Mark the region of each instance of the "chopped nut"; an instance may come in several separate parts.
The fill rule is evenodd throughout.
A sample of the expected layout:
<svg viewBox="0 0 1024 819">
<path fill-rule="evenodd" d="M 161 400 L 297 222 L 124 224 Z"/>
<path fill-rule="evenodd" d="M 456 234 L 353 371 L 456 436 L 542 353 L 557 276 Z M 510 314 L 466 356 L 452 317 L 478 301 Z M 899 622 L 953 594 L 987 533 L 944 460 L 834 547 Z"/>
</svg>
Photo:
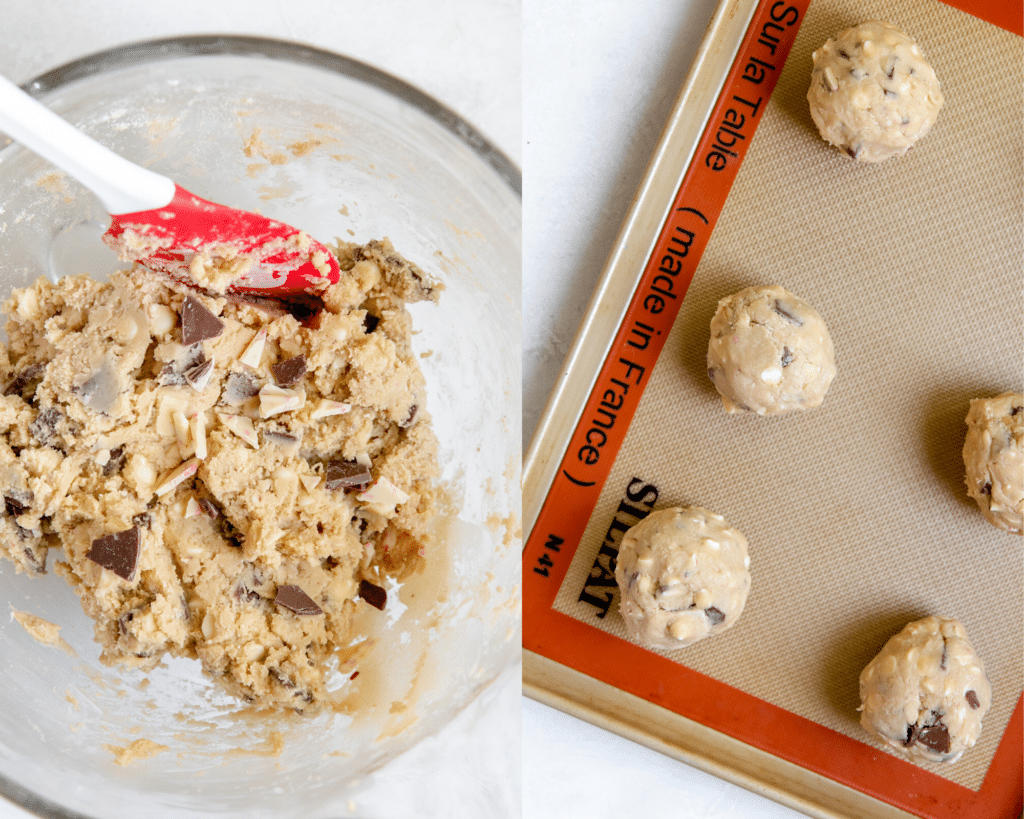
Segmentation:
<svg viewBox="0 0 1024 819">
<path fill-rule="evenodd" d="M 274 415 L 299 409 L 305 404 L 305 392 L 282 388 L 275 385 L 268 384 L 259 390 L 260 404 L 260 414 L 263 419 Z"/>
<path fill-rule="evenodd" d="M 407 502 L 410 496 L 388 479 L 382 476 L 376 482 L 363 492 L 357 495 L 357 499 L 364 502 L 390 507 Z"/>
<path fill-rule="evenodd" d="M 311 419 L 318 419 L 338 415 L 345 414 L 351 411 L 351 405 L 349 404 L 326 399 L 322 399 L 317 405 L 310 415 Z"/>
<path fill-rule="evenodd" d="M 191 433 L 195 451 L 195 456 L 201 460 L 205 459 L 208 453 L 207 449 L 205 419 L 202 412 L 198 412 L 192 417 L 191 426 Z"/>
<path fill-rule="evenodd" d="M 261 328 L 256 334 L 238 360 L 243 364 L 253 369 L 259 369 L 266 342 L 267 333 L 265 328 Z"/>
<path fill-rule="evenodd" d="M 161 497 L 171 491 L 196 474 L 198 470 L 199 462 L 197 458 L 191 458 L 172 471 L 155 489 L 155 494 Z"/>
<path fill-rule="evenodd" d="M 201 516 L 204 512 L 195 498 L 190 497 L 187 503 L 184 518 L 188 519 L 191 518 Z"/>
<path fill-rule="evenodd" d="M 255 449 L 259 449 L 259 444 L 252 420 L 246 416 L 232 415 L 218 413 L 218 416 L 223 424 L 245 442 Z"/>
<path fill-rule="evenodd" d="M 175 410 L 172 415 L 177 441 L 182 457 L 187 457 L 191 454 L 189 445 L 190 441 L 190 435 L 189 424 L 183 412 L 179 410 Z"/>
</svg>

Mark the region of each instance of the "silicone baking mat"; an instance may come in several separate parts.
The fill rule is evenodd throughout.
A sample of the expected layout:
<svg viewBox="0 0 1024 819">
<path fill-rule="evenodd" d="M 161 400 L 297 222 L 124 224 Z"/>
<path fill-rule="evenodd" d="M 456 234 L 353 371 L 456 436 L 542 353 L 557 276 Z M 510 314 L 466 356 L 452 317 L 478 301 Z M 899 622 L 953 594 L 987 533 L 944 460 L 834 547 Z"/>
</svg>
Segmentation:
<svg viewBox="0 0 1024 819">
<path fill-rule="evenodd" d="M 872 796 L 881 817 L 886 805 L 929 819 L 1019 816 L 1021 787 L 1024 567 L 1021 538 L 991 528 L 964 492 L 961 452 L 969 399 L 1022 388 L 1024 381 L 1024 123 L 1021 24 L 1004 3 L 947 5 L 936 0 L 820 2 L 758 4 L 675 198 L 664 203 L 664 218 L 626 311 L 570 437 L 557 452 L 558 470 L 524 548 L 524 648 L 651 704 L 649 720 L 665 709 L 832 782 Z M 749 539 L 753 587 L 742 620 L 728 633 L 685 650 L 653 653 L 628 642 L 619 614 L 613 564 L 622 532 L 654 508 L 699 504 L 725 515 Z M 986 666 L 995 693 L 979 744 L 954 765 L 911 764 L 874 744 L 858 725 L 858 674 L 867 661 L 908 621 L 932 613 L 962 620 Z M 805 99 L 813 49 L 843 28 L 866 19 L 888 19 L 915 36 L 942 82 L 946 102 L 933 132 L 906 156 L 873 166 L 859 166 L 820 140 Z M 836 342 L 838 376 L 821 408 L 794 416 L 766 418 L 726 415 L 705 370 L 708 326 L 719 298 L 754 284 L 781 284 L 817 307 Z"/>
</svg>

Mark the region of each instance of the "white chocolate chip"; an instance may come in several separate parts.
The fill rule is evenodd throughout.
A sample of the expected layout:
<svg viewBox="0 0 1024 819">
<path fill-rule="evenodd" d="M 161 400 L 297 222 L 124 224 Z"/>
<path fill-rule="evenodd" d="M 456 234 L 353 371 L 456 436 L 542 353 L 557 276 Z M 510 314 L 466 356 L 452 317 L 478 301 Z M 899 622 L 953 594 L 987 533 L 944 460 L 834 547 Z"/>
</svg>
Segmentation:
<svg viewBox="0 0 1024 819">
<path fill-rule="evenodd" d="M 218 413 L 218 416 L 223 424 L 245 442 L 255 449 L 259 448 L 258 438 L 252 420 L 246 416 L 222 414 Z"/>
<path fill-rule="evenodd" d="M 304 474 L 300 476 L 300 481 L 307 492 L 311 492 L 318 486 L 321 481 L 321 477 L 314 475 Z"/>
<path fill-rule="evenodd" d="M 183 463 L 169 474 L 157 487 L 155 491 L 157 496 L 163 496 L 174 489 L 188 479 L 195 475 L 198 469 L 199 461 L 195 457 Z"/>
<path fill-rule="evenodd" d="M 351 409 L 351 405 L 345 403 L 323 399 L 318 404 L 309 417 L 314 420 L 348 413 Z"/>
<path fill-rule="evenodd" d="M 770 384 L 779 384 L 782 380 L 783 374 L 780 368 L 771 367 L 762 371 L 760 375 L 761 380 Z"/>
<path fill-rule="evenodd" d="M 247 662 L 256 662 L 260 660 L 265 656 L 266 650 L 263 646 L 255 642 L 250 642 L 245 645 L 244 654 Z"/>
<path fill-rule="evenodd" d="M 355 459 L 356 463 L 367 468 L 372 468 L 372 462 L 369 454 L 364 452 L 356 453 Z"/>
<path fill-rule="evenodd" d="M 274 487 L 275 491 L 278 496 L 285 496 L 297 490 L 298 477 L 294 470 L 287 467 L 282 466 L 275 469 L 271 476 L 274 483 Z"/>
<path fill-rule="evenodd" d="M 205 615 L 202 622 L 201 628 L 203 636 L 208 640 L 212 638 L 215 632 L 216 621 L 212 613 L 208 611 Z"/>
<path fill-rule="evenodd" d="M 364 502 L 381 505 L 387 507 L 392 507 L 410 500 L 408 495 L 387 478 L 382 476 L 363 492 L 357 495 L 357 499 Z"/>
<path fill-rule="evenodd" d="M 255 370 L 259 369 L 265 346 L 267 333 L 265 328 L 261 328 L 256 334 L 244 351 L 239 359 L 241 363 Z"/>
<path fill-rule="evenodd" d="M 299 409 L 305 404 L 305 392 L 282 388 L 268 383 L 260 389 L 259 393 L 261 417 L 266 418 L 274 415 Z"/>
<path fill-rule="evenodd" d="M 152 304 L 149 308 L 150 328 L 151 334 L 155 336 L 160 336 L 169 333 L 174 327 L 177 320 L 177 316 L 175 312 L 165 305 L 161 304 Z"/>
</svg>

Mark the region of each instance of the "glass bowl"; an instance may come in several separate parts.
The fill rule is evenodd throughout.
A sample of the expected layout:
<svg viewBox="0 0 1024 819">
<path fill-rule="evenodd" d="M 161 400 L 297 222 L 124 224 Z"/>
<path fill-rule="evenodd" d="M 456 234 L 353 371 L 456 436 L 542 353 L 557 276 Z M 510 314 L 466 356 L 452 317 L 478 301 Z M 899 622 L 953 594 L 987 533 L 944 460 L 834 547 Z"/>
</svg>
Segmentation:
<svg viewBox="0 0 1024 819">
<path fill-rule="evenodd" d="M 170 659 L 148 674 L 100 665 L 91 625 L 70 588 L 58 577 L 28 578 L 0 559 L 0 601 L 59 625 L 74 654 L 37 642 L 14 620 L 0 617 L 0 794 L 41 815 L 63 817 L 335 816 L 348 814 L 351 784 L 441 728 L 519 658 L 520 300 L 521 220 L 519 171 L 470 126 L 421 92 L 364 64 L 296 44 L 251 38 L 195 37 L 144 43 L 97 54 L 48 73 L 25 88 L 93 138 L 209 199 L 279 217 L 319 238 L 362 242 L 387 235 L 401 253 L 446 283 L 440 303 L 411 306 L 440 452 L 448 508 L 437 523 L 439 546 L 424 573 L 405 582 L 399 606 L 356 627 L 373 642 L 372 656 L 348 688 L 349 713 L 306 718 L 291 714 L 254 716 L 207 681 L 196 662 Z M 118 266 L 99 238 L 108 220 L 97 200 L 76 182 L 13 143 L 0 150 L 0 295 L 46 276 L 87 273 L 103 277 Z M 119 767 L 113 754 L 143 738 L 168 748 L 156 756 Z"/>
</svg>

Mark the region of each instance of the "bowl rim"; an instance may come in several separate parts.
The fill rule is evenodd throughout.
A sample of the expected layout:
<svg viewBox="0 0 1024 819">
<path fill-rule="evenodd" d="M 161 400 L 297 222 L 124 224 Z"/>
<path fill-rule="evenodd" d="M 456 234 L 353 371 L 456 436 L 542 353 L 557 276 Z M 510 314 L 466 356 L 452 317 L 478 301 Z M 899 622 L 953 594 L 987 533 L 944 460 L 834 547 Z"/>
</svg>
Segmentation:
<svg viewBox="0 0 1024 819">
<path fill-rule="evenodd" d="M 369 64 L 337 53 L 294 41 L 247 35 L 218 34 L 214 35 L 185 35 L 127 43 L 81 57 L 45 72 L 21 85 L 22 90 L 38 98 L 73 82 L 112 70 L 180 58 L 222 56 L 261 57 L 300 64 L 343 75 L 376 88 L 418 109 L 454 135 L 494 171 L 518 198 L 522 200 L 522 170 L 478 129 L 454 111 L 417 87 Z"/>
<path fill-rule="evenodd" d="M 144 64 L 182 58 L 230 56 L 268 58 L 307 66 L 343 75 L 378 89 L 418 109 L 455 136 L 492 169 L 521 203 L 522 197 L 522 170 L 478 129 L 454 111 L 413 85 L 367 63 L 330 51 L 293 41 L 246 35 L 220 34 L 216 35 L 186 35 L 138 41 L 108 48 L 73 60 L 51 69 L 22 84 L 21 88 L 33 97 L 41 98 L 72 83 L 107 72 Z M 0 798 L 42 819 L 96 819 L 47 799 L 0 773 Z"/>
</svg>

